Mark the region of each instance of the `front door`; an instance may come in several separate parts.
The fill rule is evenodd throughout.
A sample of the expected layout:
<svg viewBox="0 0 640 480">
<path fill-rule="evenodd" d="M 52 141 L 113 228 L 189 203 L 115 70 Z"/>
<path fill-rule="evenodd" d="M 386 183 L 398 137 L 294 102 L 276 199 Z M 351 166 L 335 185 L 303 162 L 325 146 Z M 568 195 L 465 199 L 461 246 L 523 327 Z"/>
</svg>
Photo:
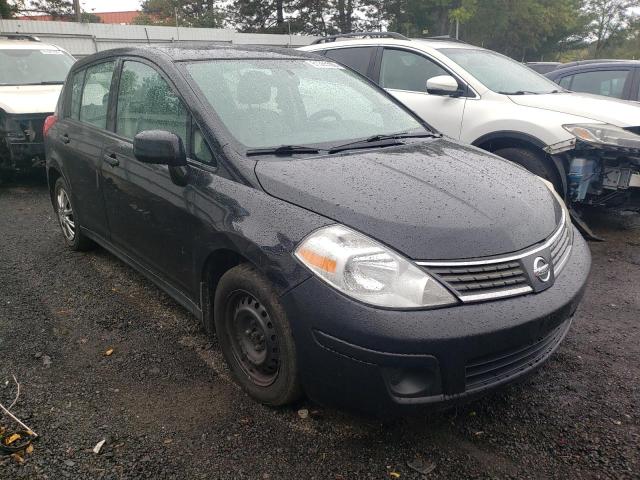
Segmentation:
<svg viewBox="0 0 640 480">
<path fill-rule="evenodd" d="M 192 275 L 192 216 L 189 211 L 191 186 L 180 186 L 173 182 L 167 166 L 146 164 L 139 161 L 133 156 L 133 139 L 137 133 L 147 130 L 163 130 L 172 132 L 182 138 L 186 146 L 189 116 L 184 105 L 165 79 L 154 66 L 140 61 L 124 60 L 119 82 L 114 132 L 105 143 L 102 167 L 104 182 L 104 197 L 113 244 L 154 273 L 159 275 L 184 292 L 189 292 Z"/>
<path fill-rule="evenodd" d="M 436 95 L 430 95 L 426 90 L 427 80 L 437 76 L 450 74 L 439 65 L 421 54 L 398 48 L 384 48 L 380 67 L 379 84 L 428 123 L 444 134 L 459 139 L 466 100 L 463 96 L 455 97 Z"/>
</svg>

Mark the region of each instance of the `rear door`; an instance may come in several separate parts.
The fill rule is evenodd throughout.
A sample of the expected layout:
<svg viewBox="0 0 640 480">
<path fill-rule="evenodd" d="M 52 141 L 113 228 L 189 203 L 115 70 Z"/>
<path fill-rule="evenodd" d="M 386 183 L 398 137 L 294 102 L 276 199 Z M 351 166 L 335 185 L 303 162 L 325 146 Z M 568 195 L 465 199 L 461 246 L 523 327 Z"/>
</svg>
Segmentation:
<svg viewBox="0 0 640 480">
<path fill-rule="evenodd" d="M 139 59 L 124 59 L 117 88 L 116 113 L 113 131 L 106 142 L 102 166 L 102 173 L 104 180 L 104 198 L 113 244 L 137 262 L 184 292 L 189 292 L 192 275 L 192 215 L 189 210 L 191 186 L 180 186 L 172 181 L 169 169 L 166 165 L 153 165 L 140 162 L 133 156 L 133 139 L 137 133 L 146 130 L 163 130 L 172 132 L 179 136 L 187 147 L 191 128 L 190 117 L 184 104 L 171 85 L 167 77 L 159 71 L 155 65 Z"/>
<path fill-rule="evenodd" d="M 446 135 L 459 139 L 467 96 L 454 97 L 428 94 L 426 88 L 427 80 L 433 77 L 444 75 L 455 76 L 445 68 L 434 60 L 420 53 L 400 48 L 393 48 L 385 47 L 383 51 L 379 66 L 378 83 L 427 122 Z"/>
<path fill-rule="evenodd" d="M 99 173 L 102 160 L 102 152 L 107 135 L 107 125 L 109 98 L 115 65 L 115 61 L 104 61 L 89 66 L 75 73 L 71 78 L 71 88 L 65 99 L 64 113 L 56 129 L 57 138 L 60 149 L 60 159 L 65 177 L 69 183 L 75 212 L 82 227 L 104 238 L 108 238 L 108 231 L 103 199 L 101 179 Z"/>
</svg>

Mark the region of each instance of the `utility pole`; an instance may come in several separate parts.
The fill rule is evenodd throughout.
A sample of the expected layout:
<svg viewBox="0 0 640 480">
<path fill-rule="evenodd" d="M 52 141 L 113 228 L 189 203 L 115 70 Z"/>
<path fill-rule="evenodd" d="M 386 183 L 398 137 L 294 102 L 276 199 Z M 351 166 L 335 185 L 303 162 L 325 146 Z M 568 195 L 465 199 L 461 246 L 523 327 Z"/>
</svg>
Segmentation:
<svg viewBox="0 0 640 480">
<path fill-rule="evenodd" d="M 73 6 L 76 19 L 76 22 L 80 23 L 82 20 L 82 14 L 80 4 L 80 0 L 73 0 Z"/>
</svg>

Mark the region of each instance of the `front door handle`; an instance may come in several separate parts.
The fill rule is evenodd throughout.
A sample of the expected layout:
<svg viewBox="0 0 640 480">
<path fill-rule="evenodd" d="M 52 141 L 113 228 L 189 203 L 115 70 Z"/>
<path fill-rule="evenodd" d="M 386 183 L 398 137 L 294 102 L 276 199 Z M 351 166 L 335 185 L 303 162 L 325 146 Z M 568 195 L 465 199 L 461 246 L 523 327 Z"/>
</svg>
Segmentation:
<svg viewBox="0 0 640 480">
<path fill-rule="evenodd" d="M 69 135 L 65 133 L 66 134 L 64 134 L 60 136 L 60 140 L 65 144 L 66 144 L 70 143 L 70 139 Z"/>
<path fill-rule="evenodd" d="M 103 158 L 105 162 L 109 164 L 111 167 L 115 167 L 119 165 L 119 159 L 118 161 L 117 156 L 114 152 L 109 154 L 105 154 Z"/>
</svg>

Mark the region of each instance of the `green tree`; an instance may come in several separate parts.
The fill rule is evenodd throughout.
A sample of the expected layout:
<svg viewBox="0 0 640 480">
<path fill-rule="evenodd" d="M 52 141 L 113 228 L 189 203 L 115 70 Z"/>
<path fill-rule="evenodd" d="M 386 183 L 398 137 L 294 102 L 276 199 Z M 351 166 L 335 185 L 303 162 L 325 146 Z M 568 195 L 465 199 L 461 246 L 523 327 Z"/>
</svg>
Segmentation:
<svg viewBox="0 0 640 480">
<path fill-rule="evenodd" d="M 637 1 L 621 0 L 587 0 L 584 10 L 589 19 L 589 33 L 594 42 L 594 54 L 597 58 L 602 52 L 602 51 L 610 47 L 623 42 L 627 33 L 634 20 L 634 14 L 631 8 L 638 5 Z"/>
<path fill-rule="evenodd" d="M 5 19 L 12 18 L 23 8 L 23 0 L 14 1 L 4 0 L 0 0 L 0 17 Z"/>
<path fill-rule="evenodd" d="M 586 17 L 581 13 L 582 0 L 484 0 L 478 3 L 475 13 L 464 27 L 461 37 L 471 43 L 483 46 L 511 56 L 518 60 L 537 60 L 548 58 L 581 42 L 585 34 Z"/>
<path fill-rule="evenodd" d="M 266 33 L 288 33 L 292 23 L 296 23 L 296 18 L 289 18 L 285 19 L 286 14 L 291 12 L 295 2 L 291 0 L 234 0 L 227 9 L 227 23 L 238 30 L 243 32 Z"/>
<path fill-rule="evenodd" d="M 173 26 L 218 28 L 222 26 L 224 21 L 223 11 L 218 7 L 216 0 L 203 0 L 196 2 L 188 0 L 144 0 L 142 3 L 142 12 L 133 22 L 137 24 Z"/>
<path fill-rule="evenodd" d="M 73 0 L 31 0 L 29 10 L 32 11 L 50 15 L 54 18 L 72 17 L 74 15 Z"/>
</svg>

